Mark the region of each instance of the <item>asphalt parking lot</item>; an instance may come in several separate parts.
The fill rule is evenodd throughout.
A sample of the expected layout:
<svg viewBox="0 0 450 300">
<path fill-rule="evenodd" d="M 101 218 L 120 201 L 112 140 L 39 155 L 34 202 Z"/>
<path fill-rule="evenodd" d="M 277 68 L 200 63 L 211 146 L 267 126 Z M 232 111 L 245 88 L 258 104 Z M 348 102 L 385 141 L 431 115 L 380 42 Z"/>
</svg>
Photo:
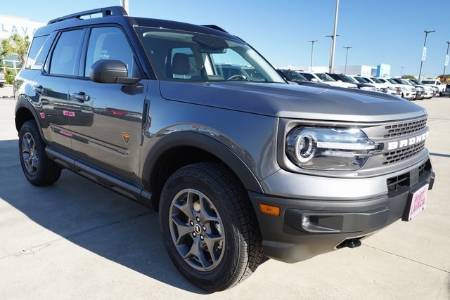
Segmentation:
<svg viewBox="0 0 450 300">
<path fill-rule="evenodd" d="M 411 223 L 397 222 L 364 241 L 361 247 L 354 249 L 344 249 L 295 264 L 286 264 L 271 260 L 263 264 L 254 275 L 242 284 L 228 291 L 207 295 L 189 284 L 176 270 L 169 260 L 160 238 L 157 214 L 66 170 L 54 187 L 36 188 L 27 183 L 20 168 L 17 152 L 17 136 L 13 122 L 14 101 L 0 99 L 0 299 L 62 299 L 73 298 L 142 299 L 196 299 L 208 297 L 218 299 L 450 299 L 450 97 L 415 102 L 427 108 L 429 115 L 430 136 L 427 143 L 437 176 L 435 187 L 430 193 L 427 209 Z"/>
</svg>

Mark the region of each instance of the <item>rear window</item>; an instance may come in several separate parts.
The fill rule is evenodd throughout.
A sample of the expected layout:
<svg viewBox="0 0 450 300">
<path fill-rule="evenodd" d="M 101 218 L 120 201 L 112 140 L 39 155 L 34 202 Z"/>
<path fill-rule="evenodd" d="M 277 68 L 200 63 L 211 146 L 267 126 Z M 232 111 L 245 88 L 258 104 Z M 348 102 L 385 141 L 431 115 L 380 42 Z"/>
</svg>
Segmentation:
<svg viewBox="0 0 450 300">
<path fill-rule="evenodd" d="M 78 71 L 81 47 L 83 42 L 84 34 L 84 30 L 74 30 L 72 31 L 62 32 L 60 37 L 53 51 L 50 67 L 50 74 L 70 76 L 74 76 L 78 75 Z"/>
<path fill-rule="evenodd" d="M 27 69 L 32 69 L 37 70 L 42 69 L 44 63 L 51 45 L 51 40 L 48 35 L 43 36 L 35 37 L 32 42 L 29 50 L 25 67 Z"/>
</svg>

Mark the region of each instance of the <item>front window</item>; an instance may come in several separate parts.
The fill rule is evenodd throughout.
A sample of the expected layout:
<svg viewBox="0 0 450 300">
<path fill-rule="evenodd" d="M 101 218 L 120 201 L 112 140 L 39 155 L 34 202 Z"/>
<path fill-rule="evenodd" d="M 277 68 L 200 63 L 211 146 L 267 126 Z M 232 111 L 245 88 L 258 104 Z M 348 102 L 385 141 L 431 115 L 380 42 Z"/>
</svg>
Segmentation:
<svg viewBox="0 0 450 300">
<path fill-rule="evenodd" d="M 336 81 L 328 75 L 324 73 L 316 73 L 316 75 L 323 81 L 325 82 Z"/>
<path fill-rule="evenodd" d="M 372 77 L 371 80 L 375 82 L 376 83 L 384 83 L 384 81 L 380 79 Z"/>
<path fill-rule="evenodd" d="M 212 35 L 190 32 L 167 30 L 139 27 L 138 32 L 142 40 L 145 49 L 152 63 L 153 68 L 160 80 L 200 82 L 219 81 L 241 81 L 274 83 L 285 83 L 281 76 L 253 49 L 241 41 Z"/>
</svg>

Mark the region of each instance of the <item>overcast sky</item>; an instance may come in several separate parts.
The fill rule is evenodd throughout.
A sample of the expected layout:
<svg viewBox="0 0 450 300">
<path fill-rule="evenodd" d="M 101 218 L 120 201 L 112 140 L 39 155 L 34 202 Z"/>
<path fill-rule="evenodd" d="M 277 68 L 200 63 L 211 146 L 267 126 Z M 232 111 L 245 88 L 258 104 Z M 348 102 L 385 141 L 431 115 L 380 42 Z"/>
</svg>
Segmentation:
<svg viewBox="0 0 450 300">
<path fill-rule="evenodd" d="M 329 57 L 330 39 L 323 37 L 331 33 L 333 24 L 335 0 L 318 0 L 314 1 L 300 0 L 225 0 L 130 0 L 130 15 L 174 20 L 200 24 L 216 24 L 239 36 L 254 46 L 276 66 L 284 66 L 288 65 L 309 66 L 310 46 L 308 40 L 317 40 L 314 65 L 327 65 Z M 340 15 L 338 30 L 339 36 L 337 44 L 337 65 L 344 65 L 345 57 L 343 46 L 352 46 L 349 56 L 349 64 L 364 64 L 375 65 L 381 63 L 392 64 L 392 75 L 398 75 L 403 65 L 405 73 L 417 75 L 420 61 L 424 36 L 423 29 L 434 29 L 438 31 L 429 36 L 428 45 L 428 56 L 424 66 L 424 75 L 441 75 L 447 46 L 446 41 L 450 40 L 450 0 L 379 0 L 375 1 L 357 0 L 341 0 Z M 119 4 L 120 0 L 51 0 L 16 0 L 2 2 L 0 14 L 19 16 L 45 22 L 52 18 L 83 10 Z"/>
</svg>

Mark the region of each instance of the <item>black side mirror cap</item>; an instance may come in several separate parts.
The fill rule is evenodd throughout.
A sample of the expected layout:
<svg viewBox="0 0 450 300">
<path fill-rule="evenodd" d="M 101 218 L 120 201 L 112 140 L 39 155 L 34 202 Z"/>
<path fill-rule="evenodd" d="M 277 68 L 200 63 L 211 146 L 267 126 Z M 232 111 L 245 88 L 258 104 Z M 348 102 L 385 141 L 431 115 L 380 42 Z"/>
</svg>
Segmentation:
<svg viewBox="0 0 450 300">
<path fill-rule="evenodd" d="M 137 78 L 128 78 L 128 71 L 126 65 L 122 62 L 118 60 L 99 60 L 93 64 L 92 68 L 92 72 L 90 76 L 90 79 L 95 82 L 102 83 L 114 83 L 131 84 L 135 84 L 140 80 Z"/>
</svg>

